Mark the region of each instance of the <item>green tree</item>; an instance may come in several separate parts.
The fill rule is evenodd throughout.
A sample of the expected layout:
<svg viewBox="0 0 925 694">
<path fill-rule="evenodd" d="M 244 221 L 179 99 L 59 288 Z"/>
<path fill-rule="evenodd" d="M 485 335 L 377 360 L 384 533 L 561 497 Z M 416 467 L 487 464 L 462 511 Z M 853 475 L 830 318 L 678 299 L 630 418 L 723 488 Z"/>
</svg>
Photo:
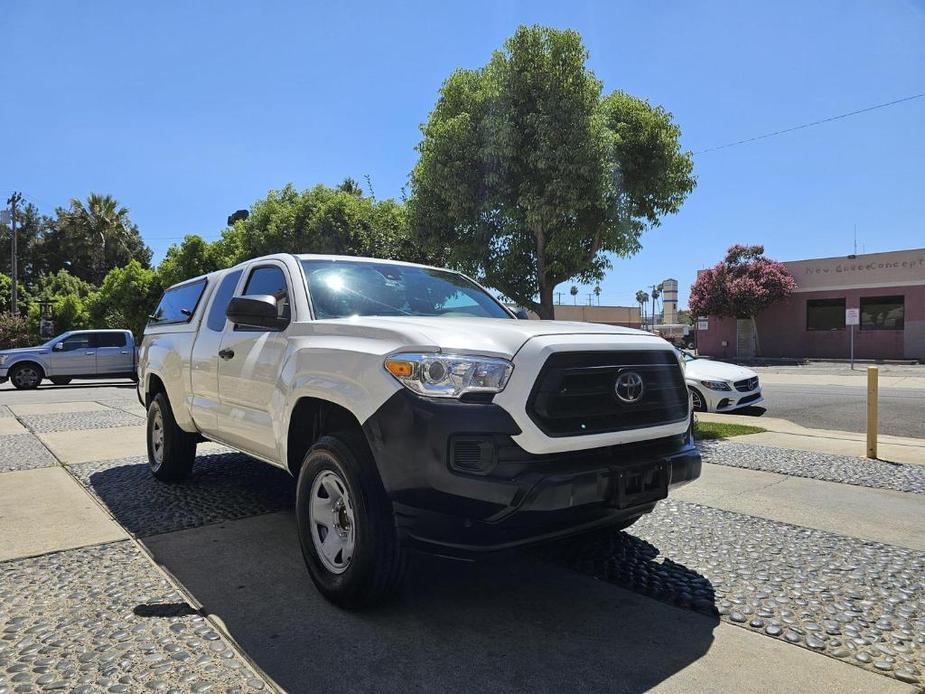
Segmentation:
<svg viewBox="0 0 925 694">
<path fill-rule="evenodd" d="M 218 240 L 210 243 L 210 251 L 215 262 L 221 267 L 229 267 L 247 259 L 244 241 L 245 221 L 240 221 L 225 229 Z"/>
<path fill-rule="evenodd" d="M 179 245 L 172 245 L 167 251 L 157 270 L 159 281 L 163 287 L 167 287 L 190 278 L 217 270 L 227 266 L 221 252 L 221 248 L 197 235 L 187 235 Z"/>
<path fill-rule="evenodd" d="M 54 332 L 58 334 L 70 330 L 91 328 L 91 317 L 88 302 L 75 294 L 68 294 L 56 298 L 50 307 L 50 318 L 53 322 Z"/>
<path fill-rule="evenodd" d="M 64 270 L 42 275 L 35 285 L 34 298 L 29 310 L 30 320 L 37 331 L 41 314 L 41 306 L 39 302 L 45 302 L 47 307 L 46 317 L 52 321 L 56 334 L 69 330 L 93 327 L 89 308 L 94 300 L 95 288 L 87 282 Z"/>
<path fill-rule="evenodd" d="M 12 293 L 12 280 L 10 276 L 0 272 L 0 313 L 9 313 L 11 309 Z M 22 282 L 17 282 L 18 296 L 18 309 L 20 313 L 26 313 L 31 302 L 31 297 Z"/>
<path fill-rule="evenodd" d="M 43 239 L 51 220 L 42 216 L 34 205 L 28 204 L 17 209 L 17 235 L 19 280 L 27 287 L 31 287 L 42 272 L 46 272 L 52 266 L 59 261 L 43 250 Z M 11 256 L 8 251 L 11 247 L 10 226 L 0 223 L 0 273 L 11 274 Z"/>
<path fill-rule="evenodd" d="M 86 203 L 76 198 L 71 199 L 68 208 L 57 208 L 56 213 L 57 217 L 43 239 L 43 252 L 70 264 L 65 266 L 74 274 L 84 280 L 99 284 L 111 269 L 125 266 L 130 260 L 136 260 L 142 267 L 149 268 L 152 252 L 144 243 L 136 225 L 130 220 L 128 210 L 109 195 L 89 194 Z"/>
<path fill-rule="evenodd" d="M 36 283 L 34 291 L 37 299 L 52 299 L 58 296 L 73 294 L 81 298 L 86 298 L 95 291 L 94 286 L 65 270 L 60 270 L 54 273 L 43 274 Z"/>
<path fill-rule="evenodd" d="M 629 256 L 640 250 L 640 235 L 667 214 L 676 212 L 695 185 L 691 155 L 680 150 L 680 130 L 666 110 L 618 90 L 602 97 L 602 84 L 586 66 L 588 55 L 578 33 L 536 26 L 519 28 L 483 69 L 455 71 L 443 85 L 436 106 L 421 130 L 420 157 L 411 174 L 410 218 L 418 244 L 431 250 L 435 258 L 463 269 L 544 318 L 553 318 L 553 292 L 556 285 L 574 278 L 583 284 L 599 280 L 611 265 L 608 255 Z"/>
<path fill-rule="evenodd" d="M 162 288 L 155 272 L 145 267 L 133 258 L 125 266 L 112 269 L 103 280 L 98 293 L 94 293 L 89 309 L 94 326 L 132 330 L 137 339 L 141 337 L 149 315 L 153 312 L 162 292 Z"/>
<path fill-rule="evenodd" d="M 408 242 L 407 226 L 404 208 L 393 200 L 376 201 L 363 195 L 355 181 L 348 179 L 336 189 L 321 185 L 299 192 L 290 184 L 279 190 L 269 192 L 266 198 L 258 201 L 252 206 L 249 218 L 228 229 L 223 237 L 225 255 L 239 255 L 238 260 L 277 252 L 306 253 L 326 253 L 407 259 L 418 255 Z"/>
</svg>

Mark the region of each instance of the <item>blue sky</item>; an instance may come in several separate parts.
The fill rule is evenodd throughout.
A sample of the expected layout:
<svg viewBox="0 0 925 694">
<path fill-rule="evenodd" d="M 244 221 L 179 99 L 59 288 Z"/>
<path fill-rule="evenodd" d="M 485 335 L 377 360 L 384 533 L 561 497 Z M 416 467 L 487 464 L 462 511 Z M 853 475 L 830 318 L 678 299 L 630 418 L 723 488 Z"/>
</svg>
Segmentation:
<svg viewBox="0 0 925 694">
<path fill-rule="evenodd" d="M 622 89 L 668 108 L 682 127 L 684 146 L 695 151 L 925 91 L 925 2 L 583 2 L 351 3 L 191 2 L 14 2 L 4 3 L 0 58 L 0 194 L 20 190 L 44 212 L 91 191 L 111 193 L 127 206 L 158 260 L 169 245 L 191 232 L 215 239 L 228 214 L 290 181 L 300 188 L 370 175 L 377 197 L 398 196 L 416 159 L 419 126 L 434 104 L 440 84 L 455 67 L 480 67 L 519 23 L 540 23 L 580 30 L 591 53 L 590 65 L 609 90 Z M 925 98 L 752 144 L 696 156 L 699 185 L 680 212 L 644 236 L 641 254 L 617 261 L 603 285 L 602 303 L 631 303 L 635 290 L 670 276 L 679 279 L 682 305 L 698 268 L 714 264 L 732 242 L 764 243 L 768 254 L 782 260 L 850 253 L 855 224 L 859 247 L 868 252 L 925 246 Z"/>
</svg>

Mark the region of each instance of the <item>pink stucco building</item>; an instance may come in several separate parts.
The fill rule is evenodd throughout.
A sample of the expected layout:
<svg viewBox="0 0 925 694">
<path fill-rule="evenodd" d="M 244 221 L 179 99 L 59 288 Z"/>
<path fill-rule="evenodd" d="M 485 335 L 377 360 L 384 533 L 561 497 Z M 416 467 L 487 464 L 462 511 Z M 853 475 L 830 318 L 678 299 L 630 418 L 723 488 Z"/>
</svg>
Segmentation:
<svg viewBox="0 0 925 694">
<path fill-rule="evenodd" d="M 859 309 L 860 324 L 854 327 L 855 357 L 866 359 L 915 359 L 925 361 L 925 248 L 890 252 L 785 262 L 798 287 L 791 297 L 772 306 L 760 315 L 757 322 L 762 357 L 849 358 L 851 326 L 846 326 L 846 309 Z M 720 358 L 746 358 L 754 356 L 754 336 L 750 320 L 708 317 L 699 321 L 696 336 L 699 353 Z"/>
</svg>

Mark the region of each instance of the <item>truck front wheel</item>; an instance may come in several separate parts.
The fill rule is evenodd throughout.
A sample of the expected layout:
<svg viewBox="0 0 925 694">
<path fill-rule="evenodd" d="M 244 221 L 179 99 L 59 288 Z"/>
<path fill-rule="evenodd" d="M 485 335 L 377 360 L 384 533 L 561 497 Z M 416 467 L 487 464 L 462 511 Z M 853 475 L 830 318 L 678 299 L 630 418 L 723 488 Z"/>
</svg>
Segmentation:
<svg viewBox="0 0 925 694">
<path fill-rule="evenodd" d="M 37 388 L 41 382 L 44 374 L 40 366 L 30 362 L 15 365 L 10 372 L 10 380 L 16 389 L 29 390 Z"/>
<path fill-rule="evenodd" d="M 163 393 L 158 393 L 150 403 L 147 415 L 147 447 L 149 466 L 152 473 L 157 479 L 166 482 L 180 481 L 188 476 L 195 460 L 196 440 L 194 436 L 184 431 L 177 425 L 169 402 Z"/>
<path fill-rule="evenodd" d="M 359 434 L 344 432 L 334 435 L 324 436 L 308 451 L 298 477 L 296 507 L 299 536 L 303 556 L 310 575 L 318 590 L 330 601 L 343 607 L 354 608 L 383 602 L 393 595 L 401 584 L 405 566 L 405 556 L 397 535 L 392 507 L 379 478 L 371 454 Z"/>
</svg>

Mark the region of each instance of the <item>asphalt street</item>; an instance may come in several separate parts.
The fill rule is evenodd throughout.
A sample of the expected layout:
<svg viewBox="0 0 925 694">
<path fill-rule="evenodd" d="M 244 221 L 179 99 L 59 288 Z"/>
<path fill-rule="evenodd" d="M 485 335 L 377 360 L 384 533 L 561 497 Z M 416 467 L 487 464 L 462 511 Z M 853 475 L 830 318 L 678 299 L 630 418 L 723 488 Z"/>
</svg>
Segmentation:
<svg viewBox="0 0 925 694">
<path fill-rule="evenodd" d="M 764 383 L 763 388 L 765 402 L 759 407 L 742 410 L 740 414 L 765 415 L 787 419 L 807 427 L 857 432 L 864 432 L 866 428 L 866 388 L 861 386 L 775 384 Z M 925 389 L 901 388 L 881 388 L 879 402 L 880 432 L 884 434 L 925 438 Z"/>
</svg>

